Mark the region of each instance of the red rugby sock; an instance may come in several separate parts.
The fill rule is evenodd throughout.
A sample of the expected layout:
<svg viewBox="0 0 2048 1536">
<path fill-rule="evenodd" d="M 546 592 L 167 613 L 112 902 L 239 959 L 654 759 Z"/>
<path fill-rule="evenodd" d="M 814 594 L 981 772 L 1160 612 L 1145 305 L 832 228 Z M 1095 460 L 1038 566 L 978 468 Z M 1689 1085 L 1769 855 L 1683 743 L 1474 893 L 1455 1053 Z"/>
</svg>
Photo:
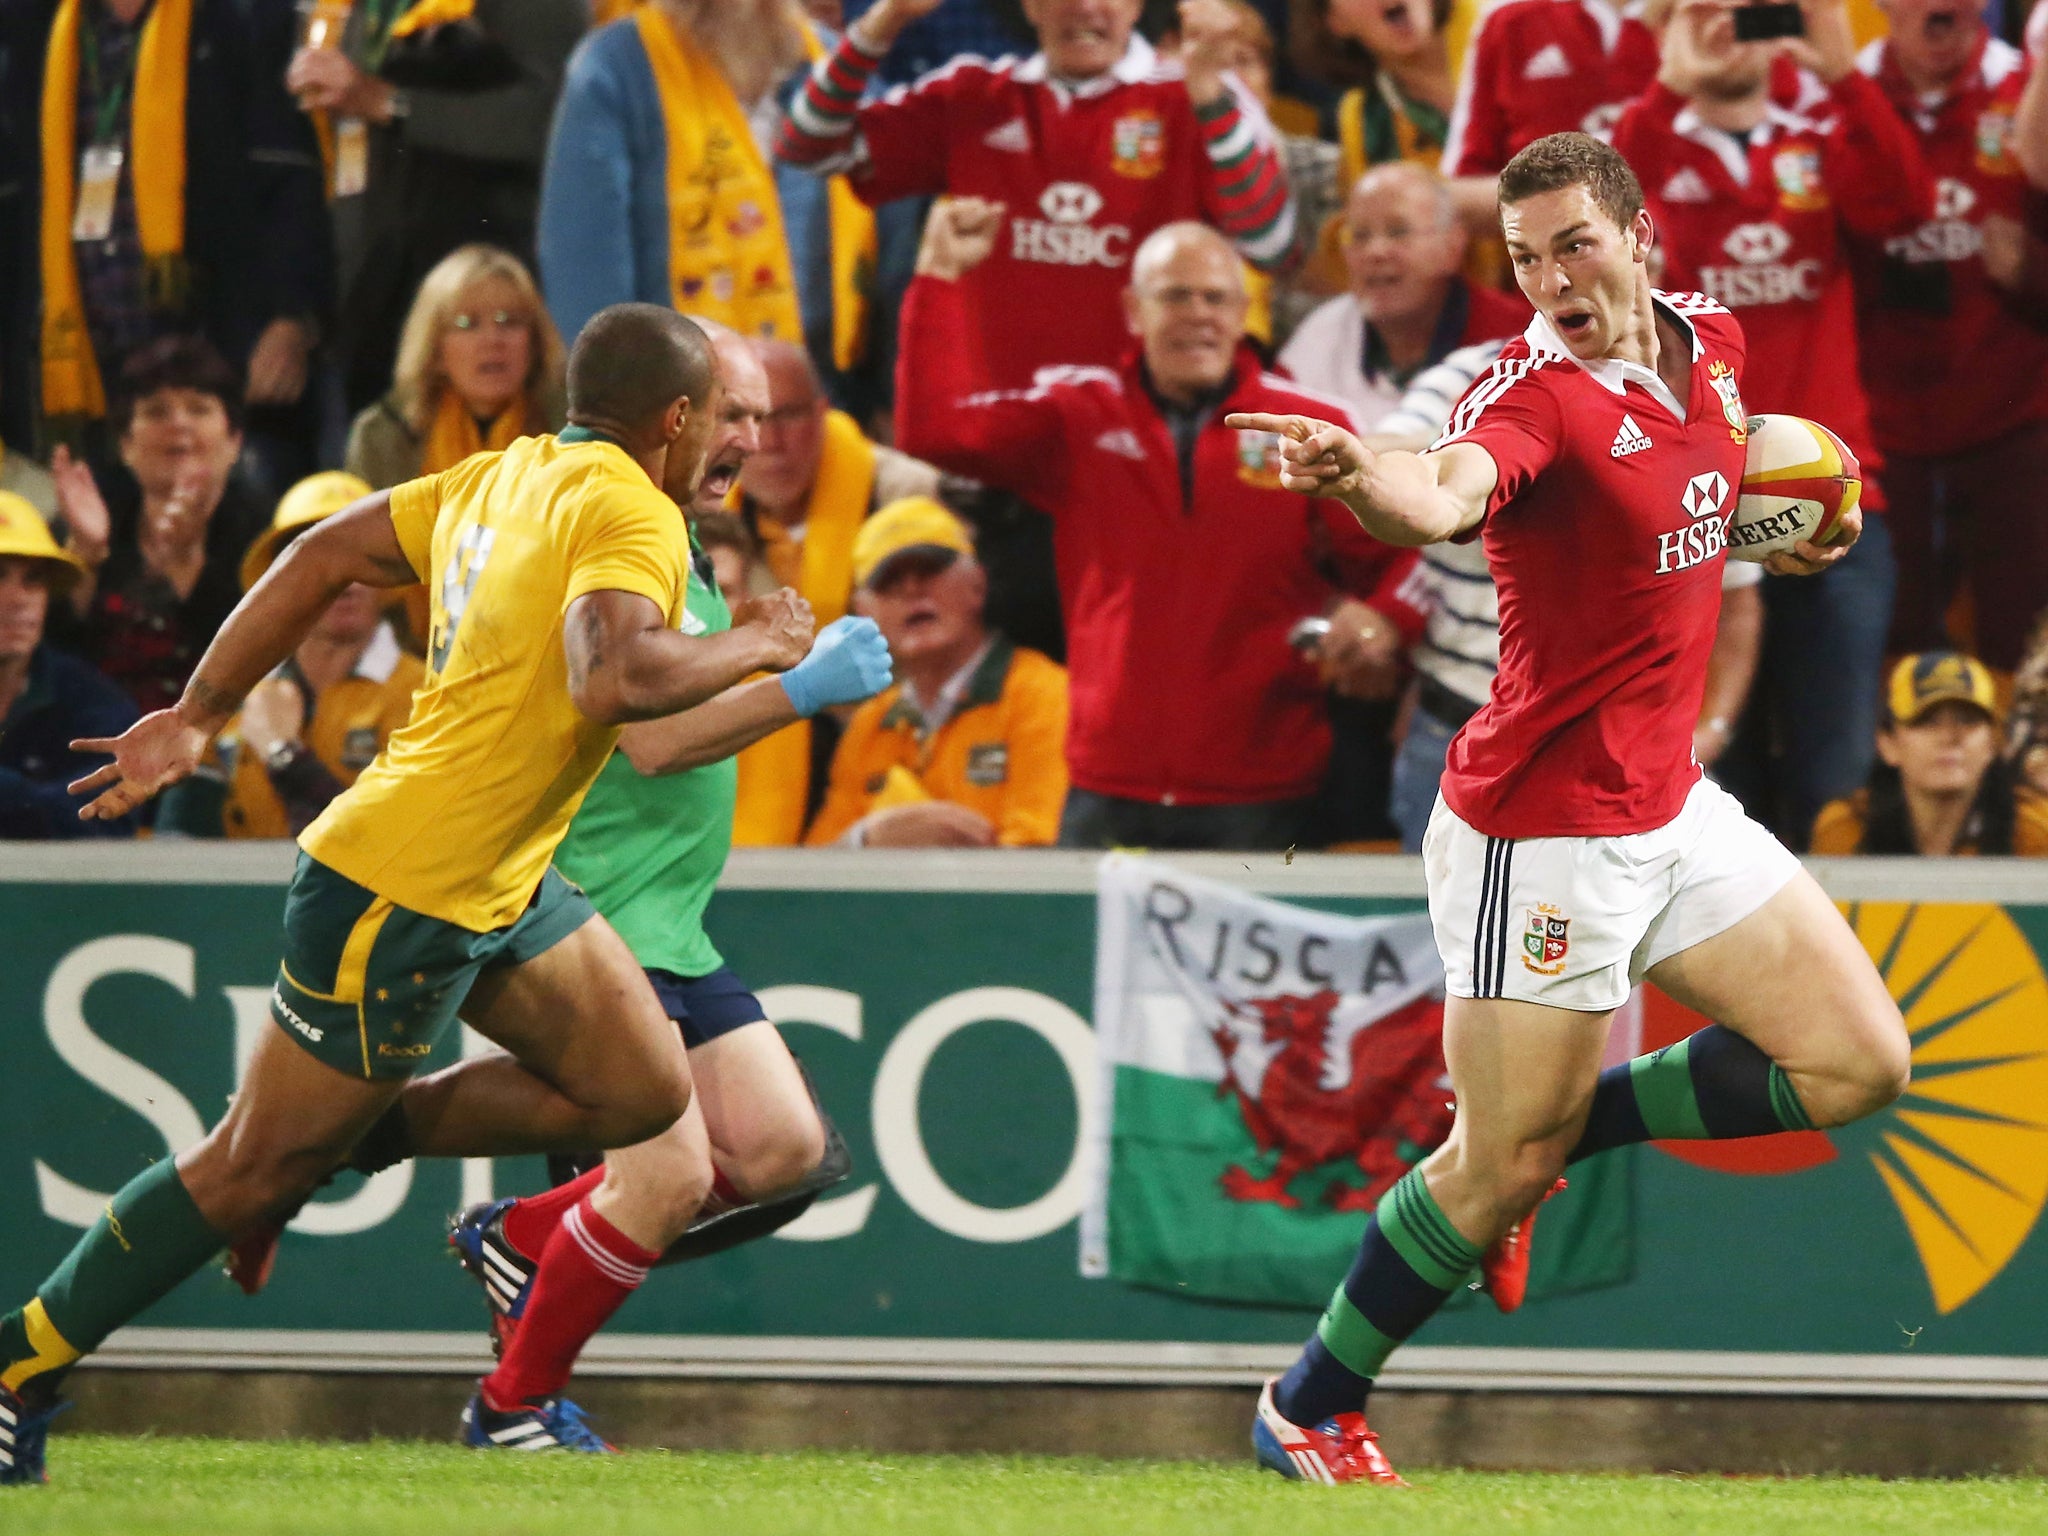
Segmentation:
<svg viewBox="0 0 2048 1536">
<path fill-rule="evenodd" d="M 634 1244 L 593 1210 L 588 1198 L 575 1202 L 546 1243 L 523 1318 L 495 1371 L 481 1383 L 485 1403 L 497 1411 L 508 1411 L 527 1400 L 559 1393 L 567 1384 L 580 1351 L 644 1279 L 660 1254 Z"/>
<path fill-rule="evenodd" d="M 601 1164 L 572 1181 L 535 1195 L 520 1198 L 504 1215 L 504 1235 L 514 1249 L 529 1258 L 540 1256 L 565 1214 L 600 1185 L 605 1174 Z"/>
</svg>

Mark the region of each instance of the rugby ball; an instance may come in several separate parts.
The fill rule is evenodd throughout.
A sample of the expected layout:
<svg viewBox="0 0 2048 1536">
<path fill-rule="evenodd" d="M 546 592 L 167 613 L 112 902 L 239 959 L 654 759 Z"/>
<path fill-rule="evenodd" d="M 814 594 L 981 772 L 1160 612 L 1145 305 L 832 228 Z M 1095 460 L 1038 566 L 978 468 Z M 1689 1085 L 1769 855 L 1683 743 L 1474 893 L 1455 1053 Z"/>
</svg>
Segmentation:
<svg viewBox="0 0 2048 1536">
<path fill-rule="evenodd" d="M 1802 539 L 1825 544 L 1844 515 L 1859 504 L 1861 486 L 1860 465 L 1851 450 L 1830 430 L 1805 418 L 1783 414 L 1766 414 L 1748 418 L 1745 468 L 1738 503 L 1726 531 L 1729 557 L 1758 563 L 1779 552 L 1790 552 Z"/>
</svg>

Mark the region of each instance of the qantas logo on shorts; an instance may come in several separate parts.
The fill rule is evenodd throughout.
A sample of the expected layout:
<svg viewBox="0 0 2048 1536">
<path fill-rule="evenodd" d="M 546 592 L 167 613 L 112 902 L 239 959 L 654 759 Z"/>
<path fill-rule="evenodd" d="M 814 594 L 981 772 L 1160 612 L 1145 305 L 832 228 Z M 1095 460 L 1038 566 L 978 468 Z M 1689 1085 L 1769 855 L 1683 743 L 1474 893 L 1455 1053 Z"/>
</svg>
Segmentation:
<svg viewBox="0 0 2048 1536">
<path fill-rule="evenodd" d="M 1522 960 L 1526 969 L 1539 976 L 1553 977 L 1563 973 L 1569 947 L 1568 931 L 1570 919 L 1563 916 L 1559 908 L 1545 903 L 1526 910 Z"/>
<path fill-rule="evenodd" d="M 285 1001 L 280 988 L 274 985 L 271 1000 L 274 1009 L 289 1026 L 312 1042 L 319 1043 L 324 1039 L 324 1031 L 309 1024 Z"/>
</svg>

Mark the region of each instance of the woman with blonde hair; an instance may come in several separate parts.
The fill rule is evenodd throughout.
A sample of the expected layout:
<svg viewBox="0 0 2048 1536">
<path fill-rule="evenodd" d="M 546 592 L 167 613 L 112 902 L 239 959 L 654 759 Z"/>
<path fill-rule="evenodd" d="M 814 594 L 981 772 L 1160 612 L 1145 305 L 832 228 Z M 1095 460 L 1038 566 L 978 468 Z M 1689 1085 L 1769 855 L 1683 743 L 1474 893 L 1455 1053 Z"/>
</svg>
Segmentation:
<svg viewBox="0 0 2048 1536">
<path fill-rule="evenodd" d="M 528 270 L 514 255 L 484 243 L 461 246 L 437 263 L 423 280 L 401 331 L 392 390 L 358 414 L 351 425 L 343 467 L 378 490 L 448 468 L 477 452 L 503 449 L 522 436 L 557 431 L 564 423 L 563 345 Z M 403 609 L 406 648 L 424 652 L 431 610 L 424 586 L 406 588 L 393 610 Z"/>
<path fill-rule="evenodd" d="M 489 245 L 470 244 L 443 258 L 425 277 L 402 328 L 392 391 L 356 417 L 349 434 L 344 467 L 378 489 L 446 468 L 477 452 L 502 449 L 520 436 L 556 431 L 564 420 L 560 382 L 564 350 L 528 269 L 511 254 Z"/>
</svg>

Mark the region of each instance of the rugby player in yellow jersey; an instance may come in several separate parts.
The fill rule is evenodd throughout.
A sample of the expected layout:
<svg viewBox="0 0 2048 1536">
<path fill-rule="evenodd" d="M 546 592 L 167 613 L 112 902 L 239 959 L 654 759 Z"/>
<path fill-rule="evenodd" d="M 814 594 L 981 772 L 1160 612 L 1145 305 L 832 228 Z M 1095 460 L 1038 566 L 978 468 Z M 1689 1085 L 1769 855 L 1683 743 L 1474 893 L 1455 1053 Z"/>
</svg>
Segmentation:
<svg viewBox="0 0 2048 1536">
<path fill-rule="evenodd" d="M 809 610 L 792 593 L 766 597 L 723 634 L 683 634 L 690 547 L 681 513 L 701 477 L 720 387 L 706 337 L 690 322 L 658 305 L 620 305 L 598 313 L 579 335 L 568 366 L 569 427 L 358 502 L 295 542 L 228 619 L 174 708 L 148 715 L 117 740 L 90 744 L 116 760 L 73 788 L 99 792 L 80 815 L 117 818 L 190 772 L 248 690 L 285 657 L 350 582 L 392 587 L 425 581 L 434 600 L 428 671 L 410 719 L 377 762 L 306 831 L 285 910 L 285 954 L 271 1002 L 276 1030 L 258 1041 L 228 1114 L 202 1143 L 132 1179 L 29 1302 L 0 1319 L 0 1483 L 40 1482 L 57 1381 L 75 1361 L 206 1263 L 230 1238 L 301 1201 L 384 1112 L 457 1013 L 506 1050 L 421 1082 L 405 1102 L 406 1138 L 420 1155 L 477 1155 L 630 1145 L 657 1135 L 685 1113 L 692 1089 L 683 1047 L 631 952 L 547 861 L 627 722 L 672 716 L 761 671 L 794 667 L 813 640 Z"/>
</svg>

